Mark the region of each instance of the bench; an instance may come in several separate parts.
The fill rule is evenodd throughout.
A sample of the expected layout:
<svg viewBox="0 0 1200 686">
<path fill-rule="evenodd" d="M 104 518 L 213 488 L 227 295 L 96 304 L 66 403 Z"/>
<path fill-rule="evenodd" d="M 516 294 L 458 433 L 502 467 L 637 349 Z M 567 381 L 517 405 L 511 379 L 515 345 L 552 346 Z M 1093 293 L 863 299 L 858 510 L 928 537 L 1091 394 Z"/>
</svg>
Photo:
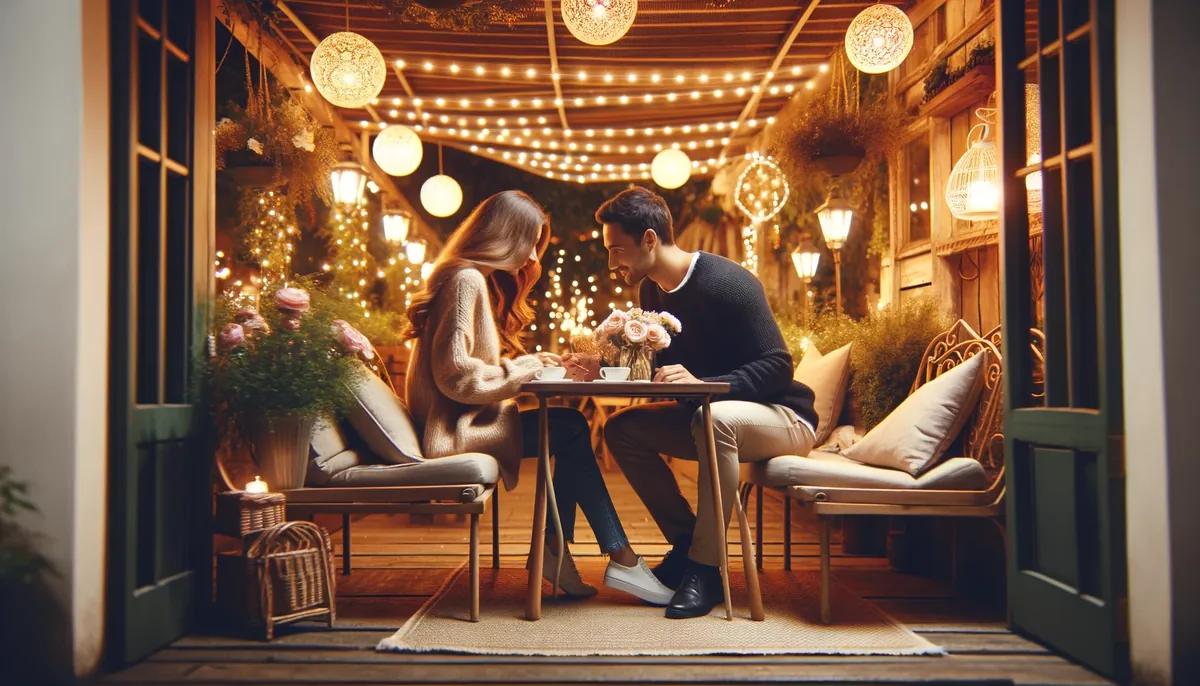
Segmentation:
<svg viewBox="0 0 1200 686">
<path fill-rule="evenodd" d="M 982 517 L 998 522 L 1004 513 L 1005 471 L 1003 448 L 1003 372 L 999 327 L 982 337 L 961 319 L 950 329 L 934 338 L 926 349 L 910 393 L 973 356 L 984 355 L 982 389 L 975 407 L 944 458 L 916 478 L 905 471 L 863 464 L 834 453 L 815 451 L 807 456 L 781 456 L 751 465 L 743 497 L 753 488 L 757 497 L 757 541 L 762 543 L 762 499 L 764 487 L 781 492 L 784 502 L 784 568 L 791 569 L 791 503 L 794 499 L 818 516 L 820 537 L 820 603 L 822 623 L 830 623 L 830 549 L 831 519 L 839 515 Z M 1040 332 L 1032 331 L 1035 367 L 1041 368 Z"/>
</svg>

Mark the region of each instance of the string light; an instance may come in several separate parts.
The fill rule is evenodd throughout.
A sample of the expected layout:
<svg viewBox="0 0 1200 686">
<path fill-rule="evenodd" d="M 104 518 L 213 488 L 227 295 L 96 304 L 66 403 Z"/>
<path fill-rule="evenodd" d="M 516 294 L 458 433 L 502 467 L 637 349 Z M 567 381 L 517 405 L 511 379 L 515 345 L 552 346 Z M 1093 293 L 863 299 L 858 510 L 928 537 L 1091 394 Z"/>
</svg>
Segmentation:
<svg viewBox="0 0 1200 686">
<path fill-rule="evenodd" d="M 473 81 L 493 79 L 498 75 L 509 79 L 519 74 L 528 79 L 547 82 L 568 80 L 619 87 L 623 83 L 651 82 L 657 84 L 665 80 L 674 83 L 707 83 L 718 78 L 719 69 L 705 68 L 678 70 L 666 75 L 659 71 L 626 70 L 623 77 L 613 73 L 606 73 L 597 78 L 585 70 L 561 73 L 547 71 L 534 65 L 523 65 L 480 63 L 466 69 L 457 63 L 426 59 L 422 64 L 425 71 L 444 77 Z M 744 81 L 758 81 L 771 72 L 764 70 L 742 71 L 738 76 Z M 786 70 L 793 76 L 799 76 L 806 68 L 811 69 L 813 64 L 793 65 Z M 408 66 L 404 59 L 393 60 L 395 67 L 402 70 Z M 727 72 L 725 81 L 732 81 L 737 77 Z"/>
<path fill-rule="evenodd" d="M 370 223 L 367 208 L 361 207 L 345 212 L 335 212 L 331 214 L 329 223 L 322 231 L 327 236 L 330 254 L 328 260 L 321 268 L 332 275 L 332 285 L 337 288 L 338 296 L 355 303 L 365 311 L 369 309 L 367 297 L 374 280 L 378 275 L 374 260 L 367 247 Z"/>
<path fill-rule="evenodd" d="M 250 197 L 243 208 L 244 241 L 251 260 L 258 265 L 261 278 L 265 284 L 280 285 L 287 281 L 291 272 L 291 264 L 294 247 L 292 240 L 299 234 L 292 204 L 284 193 L 273 191 L 264 191 Z M 227 266 L 225 270 L 227 276 L 229 271 Z"/>
</svg>

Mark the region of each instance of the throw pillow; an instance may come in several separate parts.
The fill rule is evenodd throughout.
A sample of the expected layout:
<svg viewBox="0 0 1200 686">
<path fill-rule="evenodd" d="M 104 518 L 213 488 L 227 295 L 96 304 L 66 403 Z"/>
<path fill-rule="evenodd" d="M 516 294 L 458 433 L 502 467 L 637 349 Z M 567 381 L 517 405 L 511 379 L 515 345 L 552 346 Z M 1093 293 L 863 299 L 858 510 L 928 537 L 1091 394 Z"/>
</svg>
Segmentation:
<svg viewBox="0 0 1200 686">
<path fill-rule="evenodd" d="M 862 463 L 903 470 L 915 477 L 936 464 L 956 437 L 973 411 L 984 381 L 982 371 L 984 354 L 977 354 L 917 389 L 860 441 L 844 452 L 843 456 Z"/>
<path fill-rule="evenodd" d="M 819 423 L 815 429 L 817 445 L 824 444 L 836 426 L 844 405 L 850 372 L 850 356 L 852 344 L 848 344 L 824 356 L 815 346 L 810 346 L 795 371 L 794 378 L 814 391 L 814 408 L 818 415 Z"/>
<path fill-rule="evenodd" d="M 354 400 L 346 419 L 374 454 L 384 462 L 398 464 L 424 461 L 420 446 L 420 439 L 407 409 L 386 383 L 359 362 L 360 368 L 350 386 Z"/>
</svg>

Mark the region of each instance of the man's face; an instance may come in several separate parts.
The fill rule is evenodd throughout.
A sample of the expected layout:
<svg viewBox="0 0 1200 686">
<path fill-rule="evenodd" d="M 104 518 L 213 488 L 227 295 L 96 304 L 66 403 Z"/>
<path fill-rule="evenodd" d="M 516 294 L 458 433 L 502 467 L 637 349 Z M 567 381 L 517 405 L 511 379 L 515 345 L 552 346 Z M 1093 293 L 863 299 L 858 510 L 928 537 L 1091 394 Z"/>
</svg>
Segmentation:
<svg viewBox="0 0 1200 686">
<path fill-rule="evenodd" d="M 654 263 L 653 247 L 657 244 L 653 237 L 653 232 L 647 230 L 640 241 L 632 237 L 618 226 L 611 224 L 603 224 L 603 236 L 609 255 L 608 268 L 622 278 L 627 285 L 635 286 L 647 275 Z"/>
</svg>

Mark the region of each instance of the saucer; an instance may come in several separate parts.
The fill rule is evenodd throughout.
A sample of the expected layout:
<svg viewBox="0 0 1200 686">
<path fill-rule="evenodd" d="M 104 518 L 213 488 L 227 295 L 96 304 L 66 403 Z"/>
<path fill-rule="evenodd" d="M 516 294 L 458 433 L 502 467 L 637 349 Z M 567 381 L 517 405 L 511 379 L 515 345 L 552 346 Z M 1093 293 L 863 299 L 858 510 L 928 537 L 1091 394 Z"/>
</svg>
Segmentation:
<svg viewBox="0 0 1200 686">
<path fill-rule="evenodd" d="M 529 382 L 531 383 L 559 383 L 574 382 L 574 380 L 569 378 L 565 378 L 561 379 L 534 379 Z"/>
</svg>

